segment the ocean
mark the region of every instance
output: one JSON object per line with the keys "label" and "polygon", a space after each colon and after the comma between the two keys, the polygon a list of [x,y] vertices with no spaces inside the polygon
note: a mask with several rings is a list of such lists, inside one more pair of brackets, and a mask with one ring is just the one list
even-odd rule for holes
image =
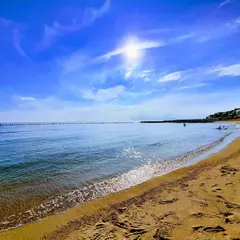
{"label": "ocean", "polygon": [[181,124],[151,124],[128,123],[124,124],[96,124],[46,125],[0,126],[0,231],[4,230],[42,219],[50,215],[60,213],[86,201],[128,188],[175,169],[184,165],[203,154],[212,150],[231,136],[239,134],[239,128],[233,123],[225,124],[229,129],[220,131],[215,129],[220,125],[215,123],[201,124],[189,124],[185,127]]}

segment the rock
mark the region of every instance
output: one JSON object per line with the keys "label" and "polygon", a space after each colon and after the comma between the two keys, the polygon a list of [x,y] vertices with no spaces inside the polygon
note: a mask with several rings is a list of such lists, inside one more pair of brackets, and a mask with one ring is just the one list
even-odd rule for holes
{"label": "rock", "polygon": [[202,228],[204,228],[204,226],[200,225],[195,225],[197,226],[192,226],[192,228],[194,231],[198,230]]}
{"label": "rock", "polygon": [[225,221],[225,223],[230,223],[231,222],[229,218],[226,218]]}
{"label": "rock", "polygon": [[195,213],[190,216],[193,217],[200,218],[204,216],[204,213],[200,212],[196,213]]}
{"label": "rock", "polygon": [[158,202],[161,204],[170,204],[175,202],[178,201],[178,198],[174,198],[170,200],[162,200]]}
{"label": "rock", "polygon": [[203,231],[208,232],[216,233],[219,232],[223,232],[226,230],[224,228],[220,226],[215,226],[217,227],[205,227],[203,230]]}
{"label": "rock", "polygon": [[234,214],[230,212],[224,212],[224,216],[226,217],[231,216]]}

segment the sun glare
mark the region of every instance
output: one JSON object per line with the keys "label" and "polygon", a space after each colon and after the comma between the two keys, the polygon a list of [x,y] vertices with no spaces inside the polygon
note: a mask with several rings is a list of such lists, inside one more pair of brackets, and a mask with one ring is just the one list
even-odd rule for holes
{"label": "sun glare", "polygon": [[124,40],[125,44],[123,44],[122,48],[122,52],[126,62],[128,63],[135,64],[140,61],[140,59],[142,56],[141,42],[135,37],[131,37]]}
{"label": "sun glare", "polygon": [[137,60],[139,58],[140,54],[139,55],[139,50],[136,44],[130,43],[132,44],[127,45],[125,48],[125,54],[128,60]]}

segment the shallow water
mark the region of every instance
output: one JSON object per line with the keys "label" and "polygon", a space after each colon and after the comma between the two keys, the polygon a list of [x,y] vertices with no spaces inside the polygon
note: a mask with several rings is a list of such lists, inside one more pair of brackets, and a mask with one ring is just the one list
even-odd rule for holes
{"label": "shallow water", "polygon": [[141,124],[134,123],[130,124],[49,125],[0,127],[0,216],[3,220],[0,224],[0,230],[16,226],[43,218],[51,214],[61,212],[82,202],[130,187],[178,167],[202,153],[216,146],[224,136],[236,131],[235,124],[224,124],[229,126],[228,130],[222,131],[215,130],[218,124],[188,124],[185,128],[180,124]]}

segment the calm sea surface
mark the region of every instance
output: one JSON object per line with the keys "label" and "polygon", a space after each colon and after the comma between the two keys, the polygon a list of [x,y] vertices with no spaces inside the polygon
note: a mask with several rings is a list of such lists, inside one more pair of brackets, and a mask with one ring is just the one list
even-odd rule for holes
{"label": "calm sea surface", "polygon": [[97,124],[18,126],[0,127],[0,231],[5,229],[41,219],[49,215],[63,211],[85,201],[106,195],[140,183],[182,165],[192,158],[216,146],[223,137],[230,134],[236,134],[238,128],[233,124],[228,124],[228,130],[220,131],[216,130],[217,124],[189,124],[184,128],[182,124],[143,124],[133,123],[131,124]]}

